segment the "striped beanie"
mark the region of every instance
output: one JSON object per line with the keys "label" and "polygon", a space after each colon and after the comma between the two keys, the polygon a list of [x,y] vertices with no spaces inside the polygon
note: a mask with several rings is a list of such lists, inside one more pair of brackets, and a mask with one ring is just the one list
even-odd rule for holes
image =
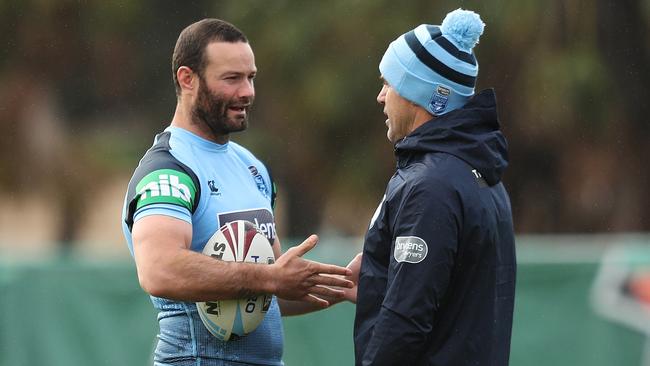
{"label": "striped beanie", "polygon": [[436,117],[461,107],[474,95],[476,79],[478,75],[478,63],[472,51],[483,31],[485,25],[478,14],[467,10],[457,9],[447,15],[440,26],[423,24],[402,35],[390,44],[381,61],[379,67],[382,76],[390,86],[394,88],[400,96],[424,108]]}

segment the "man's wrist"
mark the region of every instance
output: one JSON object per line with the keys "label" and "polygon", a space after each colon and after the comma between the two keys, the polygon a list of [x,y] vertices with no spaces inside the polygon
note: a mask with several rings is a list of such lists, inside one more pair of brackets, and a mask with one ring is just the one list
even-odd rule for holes
{"label": "man's wrist", "polygon": [[258,274],[257,278],[262,284],[262,289],[264,293],[269,294],[276,294],[277,290],[276,276],[275,275],[277,265],[273,264],[269,265],[257,265],[254,267],[258,267]]}

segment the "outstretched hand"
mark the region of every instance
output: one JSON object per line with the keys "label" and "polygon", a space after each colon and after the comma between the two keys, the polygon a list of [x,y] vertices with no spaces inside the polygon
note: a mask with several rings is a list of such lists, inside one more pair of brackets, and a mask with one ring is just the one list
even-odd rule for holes
{"label": "outstretched hand", "polygon": [[[355,282],[345,278],[353,275],[353,271],[348,268],[303,259],[302,256],[314,248],[318,241],[317,235],[312,235],[300,244],[290,249],[278,258],[274,264],[273,279],[275,283],[275,293],[278,297],[289,300],[300,300],[310,302],[322,307],[329,307],[329,302],[321,297],[345,298],[345,291],[328,287],[330,286],[348,289],[355,287]],[[338,277],[329,275],[337,275],[346,277]]]}

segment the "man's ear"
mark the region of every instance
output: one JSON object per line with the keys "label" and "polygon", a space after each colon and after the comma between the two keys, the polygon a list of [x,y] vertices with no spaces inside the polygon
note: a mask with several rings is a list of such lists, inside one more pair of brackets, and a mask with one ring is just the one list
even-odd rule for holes
{"label": "man's ear", "polygon": [[192,93],[194,92],[198,83],[198,76],[193,70],[186,66],[182,66],[177,70],[176,75],[177,79],[182,91],[188,91]]}

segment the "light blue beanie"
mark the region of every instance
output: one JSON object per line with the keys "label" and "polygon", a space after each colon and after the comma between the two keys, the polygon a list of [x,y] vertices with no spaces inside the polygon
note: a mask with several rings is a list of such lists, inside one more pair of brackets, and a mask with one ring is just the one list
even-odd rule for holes
{"label": "light blue beanie", "polygon": [[472,51],[484,29],[485,25],[478,14],[472,11],[457,9],[447,15],[440,26],[423,24],[402,35],[390,44],[379,65],[379,69],[384,80],[404,98],[421,106],[435,116],[439,116],[461,107],[474,95],[476,79],[478,75],[478,63]]}

